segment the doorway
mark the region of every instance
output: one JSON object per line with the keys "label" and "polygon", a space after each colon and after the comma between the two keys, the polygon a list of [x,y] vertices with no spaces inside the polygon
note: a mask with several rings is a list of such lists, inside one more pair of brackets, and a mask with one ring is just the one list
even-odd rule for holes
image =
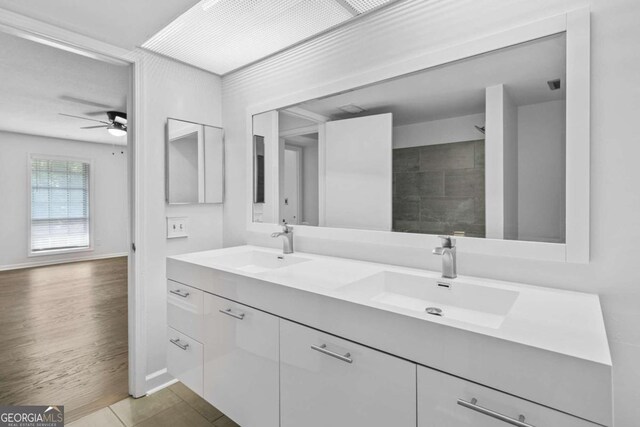
{"label": "doorway", "polygon": [[12,345],[0,349],[0,401],[3,405],[64,405],[67,422],[119,400],[129,395],[128,366],[128,283],[131,206],[129,196],[130,178],[127,110],[130,104],[131,64],[107,62],[0,32],[1,53],[0,88],[3,101],[0,111],[0,137],[2,141],[0,190],[6,209],[1,213],[3,222],[13,226],[4,230],[0,245],[0,322],[2,326],[2,341]]}

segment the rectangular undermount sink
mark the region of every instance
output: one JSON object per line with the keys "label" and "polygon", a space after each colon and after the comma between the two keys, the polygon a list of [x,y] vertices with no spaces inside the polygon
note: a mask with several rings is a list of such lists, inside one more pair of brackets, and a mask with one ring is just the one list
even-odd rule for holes
{"label": "rectangular undermount sink", "polygon": [[367,300],[371,303],[397,308],[414,312],[426,318],[431,315],[453,320],[496,329],[500,327],[518,297],[519,292],[500,288],[466,283],[456,280],[437,280],[429,277],[384,271],[342,287],[340,291],[351,298]]}
{"label": "rectangular undermount sink", "polygon": [[251,251],[223,255],[212,258],[209,261],[213,264],[226,268],[230,268],[242,271],[248,273],[259,273],[289,266],[308,261],[310,259],[289,255],[284,255],[275,253],[251,250]]}

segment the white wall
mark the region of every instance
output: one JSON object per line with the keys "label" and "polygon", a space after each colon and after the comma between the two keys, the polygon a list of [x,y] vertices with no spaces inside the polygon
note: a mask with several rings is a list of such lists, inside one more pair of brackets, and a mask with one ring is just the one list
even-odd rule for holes
{"label": "white wall", "polygon": [[316,142],[303,147],[303,171],[302,169],[303,181],[302,199],[303,207],[303,223],[310,225],[318,225],[319,221],[319,192],[318,145]]}
{"label": "white wall", "polygon": [[[127,150],[125,146],[114,146],[103,144],[66,140],[23,134],[0,132],[0,194],[2,198],[2,209],[0,209],[0,223],[4,224],[0,239],[0,269],[33,265],[40,263],[48,263],[113,255],[124,255],[128,252]],[[93,160],[93,205],[91,209],[94,246],[94,251],[31,257],[27,257],[29,246],[28,235],[30,194],[29,183],[28,160],[29,154],[38,154],[87,158]]]}
{"label": "white wall", "polygon": [[[640,271],[636,266],[640,257],[640,194],[638,190],[640,145],[636,143],[640,104],[630,91],[637,86],[637,71],[640,66],[640,28],[637,24],[640,7],[638,0],[511,0],[487,0],[480,2],[453,0],[445,2],[404,1],[329,34],[227,76],[223,78],[224,121],[227,138],[227,202],[225,206],[225,246],[236,245],[248,242],[274,246],[278,243],[261,234],[249,234],[246,230],[246,107],[332,82],[451,45],[491,34],[589,4],[592,12],[591,150],[591,263],[583,265],[523,260],[459,253],[459,269],[461,273],[600,294],[614,363],[615,416],[619,427],[634,426],[640,418],[640,336],[637,326],[640,322]],[[440,268],[438,259],[429,254],[428,247],[421,251],[355,242],[299,239],[296,243],[298,249],[434,269]]]}
{"label": "white wall", "polygon": [[[142,214],[144,219],[144,242],[135,242],[144,259],[140,267],[145,278],[143,283],[146,308],[147,389],[152,388],[171,379],[163,371],[166,367],[166,256],[222,247],[223,207],[219,204],[209,204],[168,206],[165,201],[165,130],[167,118],[173,118],[216,126],[222,126],[221,107],[221,82],[218,76],[141,50],[143,79],[142,88],[143,128],[142,155],[145,160],[144,193],[140,195],[144,200],[145,210]],[[166,235],[166,216],[188,216],[189,237],[167,240]]]}
{"label": "white wall", "polygon": [[484,135],[477,130],[474,125],[481,127],[485,125],[485,113],[450,118],[423,122],[393,127],[393,149],[421,146],[477,140],[484,139]]}
{"label": "white wall", "polygon": [[509,93],[509,89],[506,86],[503,93],[504,121],[503,125],[504,133],[504,138],[503,142],[504,146],[503,170],[504,190],[504,238],[511,240],[518,240],[519,229],[518,218],[519,205],[518,194],[522,189],[519,184],[518,167],[518,108],[513,102]]}
{"label": "white wall", "polygon": [[505,186],[505,173],[504,169],[505,163],[505,94],[504,85],[500,84],[486,88],[486,127],[485,150],[485,174],[486,238],[495,239],[505,239],[506,213]]}
{"label": "white wall", "polygon": [[565,132],[565,101],[554,101],[518,107],[518,173],[519,177],[518,212],[519,239],[554,242],[565,242],[565,165],[566,155]]}

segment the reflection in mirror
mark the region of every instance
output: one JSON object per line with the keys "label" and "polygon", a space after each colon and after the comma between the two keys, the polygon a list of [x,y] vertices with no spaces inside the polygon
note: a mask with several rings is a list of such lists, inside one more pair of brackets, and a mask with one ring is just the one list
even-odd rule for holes
{"label": "reflection in mirror", "polygon": [[166,200],[170,204],[223,203],[223,174],[224,150],[222,129],[215,127],[173,119],[168,119],[167,126],[166,159]]}
{"label": "reflection in mirror", "polygon": [[565,243],[565,90],[566,37],[562,33],[360,88],[254,116],[254,221],[279,223],[283,220],[293,224],[431,234],[452,234],[471,237]]}
{"label": "reflection in mirror", "polygon": [[264,161],[265,155],[264,136],[254,135],[254,143],[253,147],[254,157],[254,188],[253,195],[255,204],[264,203]]}
{"label": "reflection in mirror", "polygon": [[202,136],[201,125],[173,120],[169,120],[168,127],[167,161],[168,167],[167,200],[171,203],[181,204],[192,203],[198,203],[199,199],[198,189],[199,149]]}

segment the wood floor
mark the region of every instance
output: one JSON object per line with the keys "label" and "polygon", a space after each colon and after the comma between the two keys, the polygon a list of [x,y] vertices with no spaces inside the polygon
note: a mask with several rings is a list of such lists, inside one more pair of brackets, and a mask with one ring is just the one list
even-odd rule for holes
{"label": "wood floor", "polygon": [[128,397],[127,300],[127,258],[116,258],[0,272],[0,405],[32,404],[37,405],[65,405],[65,420],[69,422]]}

